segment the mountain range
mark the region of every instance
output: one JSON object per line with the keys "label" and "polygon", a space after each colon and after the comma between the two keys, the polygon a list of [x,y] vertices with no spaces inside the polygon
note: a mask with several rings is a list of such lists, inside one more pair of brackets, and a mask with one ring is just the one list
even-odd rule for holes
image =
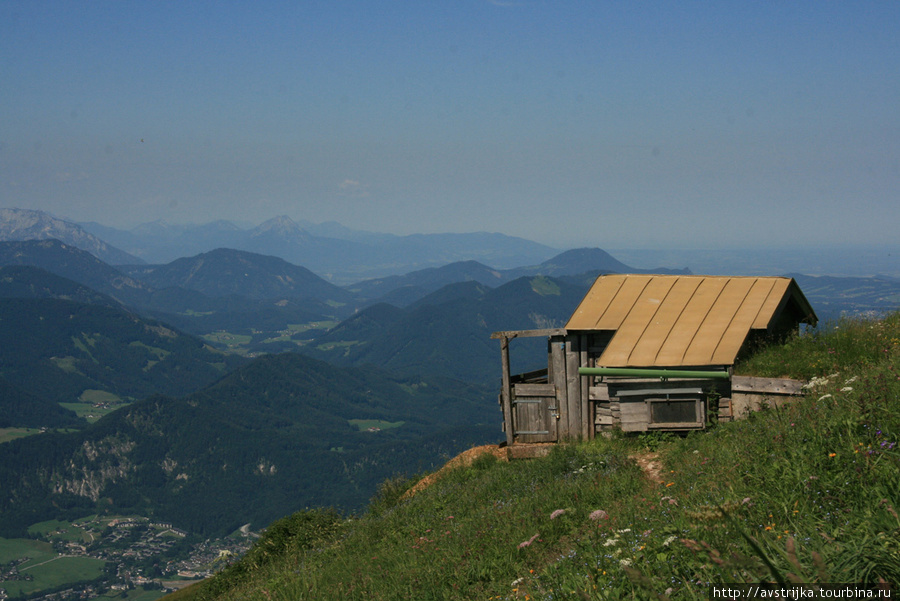
{"label": "mountain range", "polygon": [[[500,435],[495,386],[499,377],[499,345],[490,339],[491,331],[562,326],[598,273],[639,272],[600,249],[577,249],[555,254],[517,240],[490,234],[398,237],[275,219],[251,231],[219,221],[200,229],[150,224],[131,236],[204,245],[230,238],[257,250],[211,246],[163,263],[142,263],[134,258],[115,267],[97,256],[103,247],[76,235],[64,242],[37,231],[70,232],[82,227],[50,218],[48,229],[23,227],[27,215],[5,213],[8,231],[38,238],[0,242],[0,427],[74,429],[31,436],[0,445],[0,529],[11,534],[38,520],[96,512],[135,512],[156,516],[197,532],[221,533],[247,522],[260,526],[301,506],[331,504],[352,509],[364,503],[385,477],[425,468],[471,444],[496,440]],[[822,319],[847,311],[884,311],[900,304],[900,281],[889,278],[816,278],[795,276]],[[339,248],[338,253],[359,253],[370,262],[328,277],[282,254],[302,248],[313,254]],[[546,340],[515,340],[514,372],[546,366]],[[367,279],[358,275],[396,269],[398,273]],[[400,260],[414,248],[419,257]],[[404,271],[412,263],[426,267]]]}
{"label": "mountain range", "polygon": [[91,222],[79,224],[81,228],[125,249],[149,263],[166,263],[182,257],[196,255],[217,248],[230,248],[260,254],[277,256],[297,265],[302,265],[336,284],[346,284],[368,278],[387,276],[458,261],[479,260],[504,268],[541,262],[557,253],[555,249],[523,239],[494,233],[438,234],[419,234],[400,236],[357,231],[332,223],[317,225],[306,221],[301,225],[286,216],[278,216],[248,230],[223,220],[201,225],[172,225],[161,221],[137,226],[130,230],[120,230]]}
{"label": "mountain range", "polygon": [[617,260],[604,250],[597,248],[581,248],[563,252],[535,265],[504,269],[496,269],[475,261],[463,261],[446,264],[440,267],[414,271],[404,275],[366,280],[345,287],[363,299],[387,302],[401,306],[409,304],[446,285],[458,282],[475,281],[490,287],[495,287],[521,277],[548,276],[560,277],[587,274],[590,281],[600,273],[655,273],[690,274],[690,269],[677,269],[659,268],[651,270],[635,269]]}

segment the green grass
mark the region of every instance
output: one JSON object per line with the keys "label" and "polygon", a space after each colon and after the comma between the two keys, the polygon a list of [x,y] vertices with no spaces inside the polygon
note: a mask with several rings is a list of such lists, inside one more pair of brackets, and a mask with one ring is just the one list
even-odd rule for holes
{"label": "green grass", "polygon": [[532,278],[531,283],[532,290],[536,293],[542,296],[559,296],[561,293],[559,286],[554,282],[548,278],[543,276]]}
{"label": "green grass", "polygon": [[35,592],[60,586],[65,584],[89,581],[102,575],[106,562],[102,560],[88,557],[67,557],[60,556],[40,561],[30,561],[19,566],[20,573],[31,575],[33,580],[6,581],[1,584],[11,596],[27,595]]}
{"label": "green grass", "polygon": [[94,389],[85,389],[79,397],[80,401],[84,403],[107,403],[111,404],[124,402],[122,398],[115,394],[107,391]]}
{"label": "green grass", "polygon": [[887,357],[897,352],[900,341],[900,313],[894,313],[881,320],[873,320],[858,318],[845,318],[833,324],[826,324],[821,328],[789,339],[782,345],[774,345],[763,349],[736,366],[736,371],[743,374],[770,377],[792,377],[806,380],[835,372],[849,369],[862,370],[880,363]]}
{"label": "green grass", "polygon": [[322,351],[329,351],[341,348],[347,350],[351,347],[362,343],[356,340],[350,340],[346,341],[331,342],[319,345],[315,348]]}
{"label": "green grass", "polygon": [[[833,331],[809,334],[763,352],[750,373],[820,378],[805,397],[781,409],[770,409],[684,437],[617,435],[577,444],[555,446],[549,457],[506,464],[486,455],[468,467],[452,470],[412,497],[403,494],[416,480],[399,478],[386,482],[364,516],[330,522],[319,511],[295,514],[295,531],[279,527],[279,551],[266,554],[262,541],[231,571],[181,592],[176,599],[424,599],[709,599],[709,584],[737,582],[900,582],[900,319],[895,315],[881,322],[842,322]],[[656,480],[643,472],[634,459],[652,453],[663,466]]]}
{"label": "green grass", "polygon": [[35,434],[41,433],[39,429],[31,428],[0,428],[0,444]]}
{"label": "green grass", "polygon": [[251,342],[253,336],[233,333],[225,331],[218,331],[206,334],[201,337],[209,342],[223,345],[232,350],[244,347]]}
{"label": "green grass", "polygon": [[76,413],[77,416],[85,418],[90,423],[95,422],[105,415],[124,406],[122,403],[112,407],[100,408],[87,403],[60,403],[61,406]]}
{"label": "green grass", "polygon": [[140,586],[134,589],[126,591],[110,591],[98,597],[98,599],[111,599],[120,600],[125,599],[128,601],[154,601],[165,594],[160,590],[146,590]]}
{"label": "green grass", "polygon": [[74,364],[78,360],[72,356],[66,356],[64,357],[51,357],[50,359],[58,368],[67,373],[81,373]]}
{"label": "green grass", "polygon": [[102,600],[113,599],[119,601],[123,600],[132,601],[154,601],[162,597],[164,593],[160,590],[147,590],[141,587],[125,591],[111,590],[95,598]]}
{"label": "green grass", "polygon": [[336,326],[341,322],[334,320],[325,320],[321,321],[316,321],[303,324],[288,324],[288,329],[293,333],[297,333],[312,330],[327,330]]}
{"label": "green grass", "polygon": [[29,557],[37,561],[41,561],[52,558],[56,555],[50,544],[45,542],[26,539],[10,539],[0,538],[0,564],[6,564],[14,560],[25,557]]}
{"label": "green grass", "polygon": [[68,529],[72,523],[59,520],[47,520],[49,521],[39,522],[28,527],[29,534],[34,534],[43,536],[55,531]]}
{"label": "green grass", "polygon": [[138,341],[132,341],[129,346],[142,348],[148,351],[157,357],[158,360],[162,360],[167,356],[171,354],[171,352],[161,348],[148,345],[142,342]]}
{"label": "green grass", "polygon": [[32,535],[38,535],[45,539],[85,542],[91,540],[84,529],[69,522],[57,520],[50,520],[30,525],[27,532]]}

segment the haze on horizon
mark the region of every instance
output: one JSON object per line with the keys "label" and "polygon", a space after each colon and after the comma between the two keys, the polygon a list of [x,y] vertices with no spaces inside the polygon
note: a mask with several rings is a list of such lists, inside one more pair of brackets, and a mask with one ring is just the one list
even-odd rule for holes
{"label": "haze on horizon", "polygon": [[496,231],[559,247],[682,248],[895,244],[900,201],[900,3],[615,3],[477,0],[449,3],[384,3],[353,1],[233,3],[20,1],[0,2],[0,206],[43,210],[71,219],[127,228],[142,222],[204,223],[218,219],[255,224],[277,215],[317,222],[335,220],[351,228],[399,234]]}

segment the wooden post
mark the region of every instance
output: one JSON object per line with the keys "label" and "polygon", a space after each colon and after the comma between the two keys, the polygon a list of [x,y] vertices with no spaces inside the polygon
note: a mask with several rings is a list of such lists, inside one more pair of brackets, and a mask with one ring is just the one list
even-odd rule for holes
{"label": "wooden post", "polygon": [[570,438],[583,438],[583,414],[581,402],[581,377],[578,372],[579,352],[578,336],[570,335],[565,338],[566,376],[569,429]]}
{"label": "wooden post", "polygon": [[[595,414],[592,403],[589,397],[589,391],[590,383],[592,378],[584,376],[580,376],[580,384],[582,415],[582,435],[583,439],[588,440],[594,438],[595,428],[594,424],[595,418]],[[587,335],[582,335],[579,335],[579,366],[587,366],[588,358],[587,346],[588,342]]]}
{"label": "wooden post", "polygon": [[551,354],[550,370],[552,374],[552,379],[550,383],[554,384],[556,391],[556,404],[559,415],[558,422],[558,436],[560,440],[567,440],[571,438],[572,434],[569,429],[569,420],[568,391],[566,373],[565,342],[563,336],[555,336],[550,338]]}
{"label": "wooden post", "polygon": [[508,447],[512,445],[514,441],[514,428],[512,412],[510,375],[509,342],[509,338],[503,336],[501,340],[502,385],[501,392],[502,406],[507,443]]}

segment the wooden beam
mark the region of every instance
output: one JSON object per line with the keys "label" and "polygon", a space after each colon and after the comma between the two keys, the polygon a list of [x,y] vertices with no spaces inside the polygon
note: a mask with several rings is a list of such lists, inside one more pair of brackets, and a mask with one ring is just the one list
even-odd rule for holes
{"label": "wooden beam", "polygon": [[521,330],[513,331],[499,331],[491,333],[491,339],[511,339],[519,337],[543,337],[565,335],[567,331],[563,328],[552,328],[548,329]]}
{"label": "wooden beam", "polygon": [[[595,429],[591,423],[594,415],[594,403],[591,402],[589,396],[590,377],[580,376],[580,388],[582,411],[582,437],[586,440],[594,438]],[[579,366],[587,366],[588,360],[588,353],[587,351],[588,339],[587,335],[583,334],[579,336]]]}
{"label": "wooden beam", "polygon": [[512,386],[516,397],[555,397],[555,387],[551,384],[539,384],[517,383]]}
{"label": "wooden beam", "polygon": [[734,392],[746,392],[758,394],[768,394],[799,395],[803,392],[802,387],[805,383],[797,380],[782,378],[767,378],[740,376],[732,376],[731,389]]}
{"label": "wooden beam", "polygon": [[550,383],[554,384],[556,390],[557,410],[559,414],[558,425],[558,439],[563,440],[568,440],[573,437],[569,429],[569,407],[568,403],[565,353],[563,348],[564,344],[564,338],[560,336],[550,339],[550,359],[552,379]]}
{"label": "wooden beam", "polygon": [[581,377],[578,372],[580,356],[578,340],[578,336],[573,335],[565,337],[566,380],[569,421],[569,430],[571,438],[585,439],[583,424],[584,415],[581,400]]}
{"label": "wooden beam", "polygon": [[506,432],[507,446],[512,445],[514,441],[514,427],[513,422],[510,383],[509,341],[505,336],[501,341],[502,388],[501,393],[504,421],[504,425]]}

